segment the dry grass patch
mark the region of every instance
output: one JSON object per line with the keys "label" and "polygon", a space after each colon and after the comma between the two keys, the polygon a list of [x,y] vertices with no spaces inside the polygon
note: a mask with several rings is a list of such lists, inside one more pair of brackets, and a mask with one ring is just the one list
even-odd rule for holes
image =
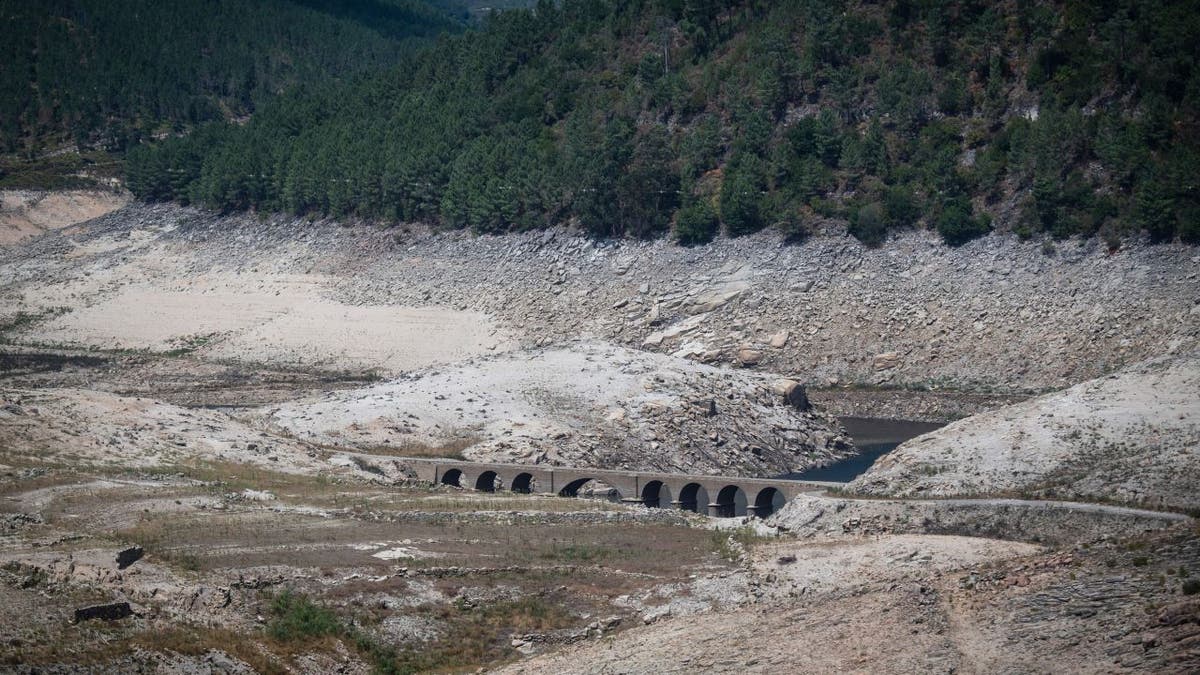
{"label": "dry grass patch", "polygon": [[192,656],[202,656],[212,650],[219,650],[242,661],[262,675],[280,675],[289,672],[282,660],[245,632],[219,628],[173,626],[139,632],[129,641],[132,646],[161,653],[174,653]]}
{"label": "dry grass patch", "polygon": [[[18,470],[7,469],[0,477],[0,497],[8,497],[46,488],[61,487],[82,484],[86,478],[73,472],[58,470],[51,470],[27,472],[22,473]],[[6,502],[0,500],[0,512],[11,508]]]}
{"label": "dry grass patch", "polygon": [[552,631],[576,626],[583,620],[562,606],[540,597],[526,597],[520,599],[489,604],[481,607],[440,606],[432,610],[434,619],[446,626],[445,637],[419,647],[383,648],[375,655],[376,671],[382,673],[456,672],[470,670],[484,666],[493,666],[520,656],[510,643],[513,635]]}
{"label": "dry grass patch", "polygon": [[532,496],[513,493],[501,493],[431,494],[409,496],[411,492],[392,496],[387,501],[387,506],[400,510],[456,513],[460,512],[505,511],[554,513],[629,511],[631,507],[601,499],[569,498],[550,496]]}
{"label": "dry grass patch", "polygon": [[395,444],[368,447],[356,450],[368,454],[398,457],[423,458],[442,458],[462,461],[467,459],[463,453],[468,448],[479,443],[482,439],[473,435],[462,435],[451,433],[449,439],[437,444],[427,444],[411,439],[405,439]]}

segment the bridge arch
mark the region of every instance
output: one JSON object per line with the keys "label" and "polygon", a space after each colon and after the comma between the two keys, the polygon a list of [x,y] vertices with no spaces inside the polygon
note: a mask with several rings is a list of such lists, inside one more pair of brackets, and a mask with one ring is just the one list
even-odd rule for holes
{"label": "bridge arch", "polygon": [[718,493],[714,516],[727,518],[746,515],[748,502],[746,492],[736,485],[727,485]]}
{"label": "bridge arch", "polygon": [[498,474],[494,471],[489,470],[481,473],[476,480],[474,486],[475,490],[485,492],[496,492],[498,482]]}
{"label": "bridge arch", "polygon": [[647,483],[642,489],[640,497],[644,505],[651,508],[664,508],[670,506],[672,502],[672,497],[670,487],[662,481],[658,480],[654,480]]}
{"label": "bridge arch", "polygon": [[585,477],[586,478],[580,478],[570,482],[560,490],[558,494],[565,497],[575,497],[579,496],[579,492],[582,487],[593,479]]}
{"label": "bridge arch", "polygon": [[524,494],[531,494],[534,490],[534,478],[532,474],[527,472],[522,472],[511,481],[510,488],[512,492]]}
{"label": "bridge arch", "polygon": [[753,506],[753,513],[759,517],[764,518],[776,512],[784,506],[786,499],[782,491],[775,487],[765,487],[758,492],[755,498]]}
{"label": "bridge arch", "polygon": [[679,497],[679,508],[683,510],[706,514],[708,509],[709,497],[706,489],[699,483],[689,483],[680,490]]}
{"label": "bridge arch", "polygon": [[[584,476],[571,481],[558,491],[559,496],[570,497],[579,497],[581,493],[588,484],[595,482],[600,482],[596,478]],[[614,501],[621,499],[622,495],[618,487],[603,483],[608,487],[607,498]],[[597,497],[606,496],[598,493],[594,493],[588,496]]]}
{"label": "bridge arch", "polygon": [[458,469],[449,469],[442,473],[439,483],[457,487],[462,487],[464,475],[462,471]]}

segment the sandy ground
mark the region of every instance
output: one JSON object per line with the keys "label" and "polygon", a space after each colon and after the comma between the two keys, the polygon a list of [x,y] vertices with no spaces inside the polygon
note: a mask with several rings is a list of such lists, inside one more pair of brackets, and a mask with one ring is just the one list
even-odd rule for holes
{"label": "sandy ground", "polygon": [[1028,492],[1048,496],[1081,497],[1177,509],[1200,508],[1195,486],[1200,479],[1200,353],[1186,355],[1149,360],[1103,378],[1079,384],[1066,390],[968,418],[912,440],[885,456],[850,486],[852,490],[892,496],[939,496]]}
{"label": "sandy ground", "polygon": [[[758,574],[773,575],[773,580],[780,585],[772,592],[788,596],[837,590],[883,578],[896,582],[923,578],[931,572],[943,572],[965,568],[986,562],[1036,554],[1042,549],[1038,546],[1015,542],[969,537],[926,535],[885,535],[861,539],[838,538],[800,542],[787,541],[755,548],[752,563]],[[779,559],[796,559],[781,565]]]}
{"label": "sandy ground", "polygon": [[0,390],[0,444],[9,458],[22,458],[22,464],[143,469],[198,462],[232,462],[262,465],[283,472],[311,473],[335,468],[318,459],[318,452],[311,446],[246,426],[217,411],[188,409],[145,398],[123,397],[102,392],[68,389],[46,390]]}
{"label": "sandy ground", "polygon": [[87,226],[56,242],[42,242],[48,250],[0,261],[0,322],[23,315],[37,319],[5,337],[27,344],[89,349],[185,353],[205,360],[338,373],[348,371],[392,374],[513,348],[512,337],[481,312],[435,305],[381,304],[348,304],[334,299],[331,289],[339,279],[306,268],[298,270],[268,255],[260,264],[244,265],[250,257],[203,260],[194,249],[178,250],[161,241],[178,226],[173,221],[156,221],[116,231],[90,231]]}
{"label": "sandy ground", "polygon": [[50,193],[26,190],[2,190],[0,194],[0,246],[10,246],[48,231],[62,228],[107,214],[129,203],[131,198],[129,194],[106,191],[58,191]]}
{"label": "sandy ground", "polygon": [[95,304],[58,317],[37,329],[34,339],[59,345],[160,351],[185,350],[207,359],[326,370],[372,370],[393,373],[457,360],[506,347],[510,344],[485,315],[434,307],[348,306],[321,297],[322,278],[262,274],[243,277],[205,278],[180,282],[187,288],[167,291],[156,285],[127,286]]}

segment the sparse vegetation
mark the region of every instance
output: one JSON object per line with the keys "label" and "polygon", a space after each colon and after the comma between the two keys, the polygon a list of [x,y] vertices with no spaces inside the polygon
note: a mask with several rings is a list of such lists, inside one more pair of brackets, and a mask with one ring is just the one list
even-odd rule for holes
{"label": "sparse vegetation", "polygon": [[271,610],[272,617],[266,628],[267,634],[273,639],[285,642],[290,642],[315,638],[341,636],[346,630],[338,616],[332,611],[315,603],[309,597],[286,590],[276,596],[271,603]]}
{"label": "sparse vegetation", "polygon": [[510,643],[512,635],[555,630],[576,625],[580,620],[561,605],[534,595],[517,600],[490,603],[482,607],[447,607],[429,608],[438,619],[445,624],[447,637],[420,647],[381,648],[377,642],[369,639],[359,642],[372,655],[377,673],[415,673],[462,670],[485,664],[495,665],[517,655]]}
{"label": "sparse vegetation", "polygon": [[757,544],[773,540],[771,536],[760,534],[751,527],[744,527],[732,530],[714,530],[711,534],[711,542],[714,552],[723,559],[735,563],[740,562],[747,551]]}
{"label": "sparse vegetation", "polygon": [[604,560],[613,555],[614,550],[598,546],[569,544],[559,545],[556,541],[551,549],[540,554],[541,559],[568,562],[591,563]]}
{"label": "sparse vegetation", "polygon": [[213,333],[199,334],[187,336],[175,340],[171,349],[161,352],[162,356],[173,357],[184,356],[192,353],[208,345],[217,335]]}
{"label": "sparse vegetation", "polygon": [[151,651],[197,656],[203,656],[211,650],[218,650],[231,655],[246,663],[261,675],[280,675],[289,672],[284,663],[268,649],[258,643],[255,635],[226,629],[196,626],[162,628],[144,631],[133,636],[130,641],[131,645]]}
{"label": "sparse vegetation", "polygon": [[57,307],[38,312],[26,312],[22,311],[0,320],[0,344],[11,342],[11,334],[16,333],[32,325],[58,317],[70,311],[69,307]]}
{"label": "sparse vegetation", "polygon": [[447,433],[448,439],[436,444],[429,444],[410,439],[404,439],[397,443],[388,445],[363,448],[360,452],[389,456],[421,458],[442,458],[463,461],[467,459],[463,453],[464,450],[480,442],[480,437],[466,434]]}

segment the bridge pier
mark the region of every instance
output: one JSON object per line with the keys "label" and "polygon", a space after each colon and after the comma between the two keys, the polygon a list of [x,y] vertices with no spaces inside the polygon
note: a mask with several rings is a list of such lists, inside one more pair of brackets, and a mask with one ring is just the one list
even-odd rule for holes
{"label": "bridge pier", "polygon": [[696,511],[697,502],[693,501],[688,501],[672,500],[670,503],[672,509],[679,510]]}

